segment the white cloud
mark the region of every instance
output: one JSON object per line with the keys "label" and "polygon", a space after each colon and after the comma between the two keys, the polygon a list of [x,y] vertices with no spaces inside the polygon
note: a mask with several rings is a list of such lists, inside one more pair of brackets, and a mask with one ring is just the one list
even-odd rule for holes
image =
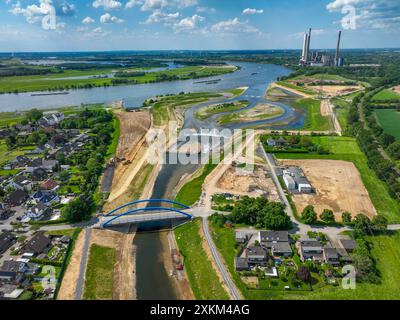
{"label": "white cloud", "polygon": [[199,6],[196,8],[196,12],[199,13],[212,13],[212,14],[216,13],[216,9],[211,7],[212,8],[208,7]]}
{"label": "white cloud", "polygon": [[92,4],[92,5],[94,8],[98,8],[103,7],[105,10],[120,9],[122,6],[121,2],[113,0],[95,0]]}
{"label": "white cloud", "polygon": [[95,22],[96,21],[92,18],[88,16],[89,17],[84,18],[82,21],[83,24],[90,24]]}
{"label": "white cloud", "polygon": [[[319,36],[324,35],[326,34],[326,30],[322,29],[313,29],[312,32],[312,36]],[[299,32],[290,35],[291,37],[300,39],[304,38],[304,32]]]}
{"label": "white cloud", "polygon": [[198,1],[199,0],[129,0],[126,5],[126,8],[132,8],[136,6],[141,6],[140,10],[145,11],[154,11],[163,9],[167,7],[176,8],[185,8],[197,5]]}
{"label": "white cloud", "polygon": [[117,24],[122,23],[125,21],[122,19],[120,19],[114,16],[113,17],[110,13],[106,13],[100,17],[100,22],[103,24]]}
{"label": "white cloud", "polygon": [[157,10],[153,12],[143,24],[148,24],[159,23],[161,22],[165,24],[165,25],[169,25],[176,21],[180,16],[180,14],[179,12],[171,13],[164,13],[159,10]]}
{"label": "white cloud", "polygon": [[176,33],[185,32],[191,32],[196,30],[199,26],[199,24],[205,20],[205,18],[196,14],[191,17],[188,17],[181,20],[175,24],[174,23],[173,28]]}
{"label": "white cloud", "polygon": [[250,25],[246,22],[241,22],[238,18],[234,18],[234,19],[222,21],[215,24],[211,27],[211,31],[218,33],[230,34],[237,33],[256,33],[261,34],[260,30]]}
{"label": "white cloud", "polygon": [[265,11],[262,9],[258,10],[253,8],[248,8],[244,9],[242,13],[244,15],[248,15],[261,14]]}
{"label": "white cloud", "polygon": [[360,0],[335,0],[327,5],[327,9],[331,12],[341,10],[341,8],[347,5],[354,5],[360,3]]}

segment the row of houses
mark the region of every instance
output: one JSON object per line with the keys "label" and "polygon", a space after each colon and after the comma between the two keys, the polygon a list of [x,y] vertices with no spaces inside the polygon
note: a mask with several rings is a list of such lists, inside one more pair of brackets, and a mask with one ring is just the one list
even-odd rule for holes
{"label": "row of houses", "polygon": [[350,239],[339,239],[336,247],[332,246],[329,242],[325,244],[320,240],[303,237],[296,242],[290,237],[288,231],[259,231],[256,236],[245,232],[238,231],[235,235],[235,241],[243,246],[243,250],[235,259],[235,267],[237,271],[243,271],[250,270],[257,267],[266,267],[269,262],[291,257],[293,254],[292,246],[293,244],[302,262],[311,261],[318,263],[325,263],[334,266],[338,266],[342,264],[351,262],[350,254],[354,251],[357,245],[355,241]]}

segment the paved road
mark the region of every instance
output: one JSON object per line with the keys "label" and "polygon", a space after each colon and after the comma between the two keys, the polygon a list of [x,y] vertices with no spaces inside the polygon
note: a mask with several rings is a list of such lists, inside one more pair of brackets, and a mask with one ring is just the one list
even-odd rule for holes
{"label": "paved road", "polygon": [[82,300],[83,296],[84,285],[85,275],[88,257],[88,253],[90,245],[90,242],[91,228],[86,228],[84,245],[81,256],[82,256],[79,271],[79,275],[78,280],[76,286],[75,296],[75,300]]}
{"label": "paved road", "polygon": [[208,219],[204,217],[202,220],[202,228],[207,242],[210,248],[213,257],[217,267],[225,283],[229,290],[230,295],[233,300],[241,300],[242,296],[231,278],[229,272],[226,268],[213,242],[212,238],[210,234],[208,223]]}

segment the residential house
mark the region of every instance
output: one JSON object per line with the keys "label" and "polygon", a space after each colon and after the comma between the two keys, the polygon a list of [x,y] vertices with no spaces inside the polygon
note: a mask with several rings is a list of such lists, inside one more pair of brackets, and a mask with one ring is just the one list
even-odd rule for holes
{"label": "residential house", "polygon": [[47,215],[51,214],[53,210],[42,202],[39,202],[38,204],[30,208],[28,212],[27,211],[22,219],[23,222],[28,222],[32,220],[36,221],[41,220]]}
{"label": "residential house", "polygon": [[238,271],[245,271],[250,270],[250,266],[247,260],[247,258],[241,257],[235,257],[235,270]]}
{"label": "residential house", "polygon": [[5,220],[6,220],[12,216],[14,215],[15,211],[12,210],[7,208],[0,208],[0,221]]}
{"label": "residential house", "polygon": [[32,181],[29,180],[29,178],[23,175],[19,175],[14,178],[10,184],[11,187],[15,189],[22,190],[28,192],[32,191],[33,185]]}
{"label": "residential house", "polygon": [[339,259],[340,257],[336,249],[332,247],[326,246],[323,250],[323,254],[325,262],[331,265],[336,266],[340,265],[340,261]]}
{"label": "residential house", "polygon": [[26,166],[26,164],[31,160],[25,156],[21,155],[15,158],[7,163],[4,167],[5,170],[11,170],[17,168],[22,168]]}
{"label": "residential house", "polygon": [[56,160],[48,160],[44,159],[43,158],[41,167],[47,171],[49,172],[53,172],[54,168],[60,163]]}
{"label": "residential house", "polygon": [[35,150],[31,151],[30,154],[37,155],[37,154],[41,154],[47,149],[44,146],[40,145],[36,147]]}
{"label": "residential house", "polygon": [[347,253],[352,253],[357,247],[357,242],[355,240],[347,239],[340,239],[339,242],[342,248],[346,250]]}
{"label": "residential house", "polygon": [[270,250],[273,256],[281,256],[288,257],[292,255],[293,253],[291,248],[289,235],[287,231],[260,231],[258,235],[258,240],[262,246]]}
{"label": "residential house", "polygon": [[42,168],[37,168],[32,171],[31,176],[33,181],[42,181],[48,178],[48,174],[46,170]]}
{"label": "residential house", "polygon": [[267,141],[267,145],[270,147],[274,147],[276,146],[276,142],[273,138],[269,138]]}
{"label": "residential house", "polygon": [[28,253],[32,254],[36,256],[43,253],[47,253],[51,244],[51,240],[47,237],[45,236],[43,232],[38,232],[22,247],[21,251],[24,253]]}
{"label": "residential house", "polygon": [[0,270],[4,272],[14,272],[27,275],[33,275],[38,273],[39,269],[39,265],[35,263],[25,262],[21,261],[7,260],[9,261],[4,261],[2,266],[1,266]]}
{"label": "residential house", "polygon": [[46,114],[38,121],[39,125],[41,125],[45,127],[57,125],[59,123],[66,118],[64,116],[62,113],[58,112],[55,112]]}
{"label": "residential house", "polygon": [[7,251],[16,241],[16,239],[14,235],[10,232],[9,231],[5,231],[0,234],[0,255]]}
{"label": "residential house", "polygon": [[324,257],[323,246],[321,242],[316,240],[306,239],[302,239],[304,240],[299,240],[297,244],[298,245],[299,253],[300,257],[303,262],[307,260],[312,260],[318,262],[322,262],[324,261]]}
{"label": "residential house", "polygon": [[41,158],[37,158],[33,159],[27,163],[26,164],[26,171],[30,173],[32,173],[34,170],[42,167],[42,163],[43,159]]}
{"label": "residential house", "polygon": [[38,190],[32,197],[32,198],[36,203],[40,203],[40,202],[46,205],[46,206],[50,206],[54,203],[60,201],[60,199],[58,195],[54,192],[53,191],[45,192],[41,190]]}
{"label": "residential house", "polygon": [[260,267],[266,266],[269,257],[268,256],[267,252],[263,247],[259,246],[250,246],[245,249],[245,256],[247,259],[248,264],[251,266],[262,266]]}
{"label": "residential house", "polygon": [[56,192],[59,188],[60,187],[59,183],[52,179],[47,179],[47,180],[41,183],[40,186],[40,190],[41,190],[46,193],[47,192]]}
{"label": "residential house", "polygon": [[15,190],[15,191],[11,193],[7,196],[6,201],[10,206],[19,206],[26,202],[29,198],[29,196],[25,191],[21,190]]}

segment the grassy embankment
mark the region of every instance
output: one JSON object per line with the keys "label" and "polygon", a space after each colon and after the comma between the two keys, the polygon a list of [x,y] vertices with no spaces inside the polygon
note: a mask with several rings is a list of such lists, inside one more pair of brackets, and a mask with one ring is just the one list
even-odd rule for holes
{"label": "grassy embankment", "polygon": [[[114,69],[109,69],[75,70],[68,70],[61,73],[45,75],[24,76],[12,77],[3,77],[0,80],[0,93],[19,92],[26,92],[52,90],[58,90],[67,89],[76,86],[80,87],[89,86],[111,86],[114,79],[121,79],[140,84],[144,83],[166,81],[170,77],[176,77],[181,80],[186,79],[207,77],[220,75],[233,72],[236,68],[193,66],[185,66],[185,67],[163,71],[149,72],[139,76],[119,78],[104,78],[70,79],[71,77],[94,76],[111,73]],[[137,69],[125,69],[120,71],[141,71]],[[123,85],[127,83],[120,83]]]}
{"label": "grassy embankment", "polygon": [[115,156],[117,150],[120,134],[120,120],[114,114],[113,125],[115,130],[114,130],[111,144],[108,146],[107,155],[107,159],[111,158],[111,157]]}
{"label": "grassy embankment", "polygon": [[203,240],[199,234],[201,221],[197,219],[177,228],[174,232],[178,245],[178,246],[183,257],[186,271],[192,289],[195,297],[198,300],[221,300],[230,299],[227,293],[224,289],[219,278],[205,252],[202,246],[202,242]]}
{"label": "grassy embankment", "polygon": [[209,163],[205,165],[201,170],[201,174],[185,184],[179,191],[175,197],[175,201],[186,205],[191,206],[197,202],[201,196],[203,183],[208,175],[214,170],[217,165]]}
{"label": "grassy embankment", "polygon": [[299,292],[283,290],[283,287],[279,289],[263,290],[248,289],[234,269],[234,258],[237,253],[235,247],[234,230],[225,228],[220,228],[212,225],[212,235],[215,243],[226,263],[234,281],[246,299],[278,299],[309,300],[322,299],[327,300],[350,299],[361,300],[372,299],[400,299],[400,266],[398,262],[400,258],[400,248],[398,244],[400,241],[400,232],[372,237],[366,237],[372,248],[372,255],[376,261],[376,267],[380,271],[382,283],[377,285],[365,283],[357,283],[356,290],[345,290],[340,286],[324,286],[313,291],[303,291]]}
{"label": "grassy embankment", "polygon": [[113,280],[114,267],[116,259],[116,250],[112,248],[104,247],[94,244],[93,244],[90,249],[88,262],[86,270],[86,275],[84,295],[84,300],[111,300],[113,295],[113,286],[114,278]]}
{"label": "grassy embankment", "polygon": [[400,111],[399,111],[395,109],[377,109],[374,111],[378,122],[385,132],[392,135],[398,140],[400,140]]}
{"label": "grassy embankment", "polygon": [[236,101],[230,104],[225,104],[223,103],[209,106],[201,109],[196,113],[196,117],[201,120],[204,120],[214,115],[216,115],[222,113],[236,111],[248,106],[249,102],[245,100],[239,100],[241,101]]}
{"label": "grassy embankment", "polygon": [[387,217],[390,223],[395,223],[400,221],[400,203],[391,198],[385,185],[368,166],[367,158],[360,149],[355,139],[348,137],[323,136],[319,137],[310,137],[312,142],[323,147],[332,153],[327,155],[311,154],[296,154],[292,153],[276,154],[276,157],[282,159],[322,159],[341,160],[353,162],[360,173],[363,182],[378,213]]}
{"label": "grassy embankment", "polygon": [[302,130],[313,131],[327,131],[332,129],[332,125],[331,118],[321,115],[321,101],[313,99],[307,98],[305,99],[299,99],[295,101],[293,105],[295,108],[300,109],[306,112],[306,118]]}

